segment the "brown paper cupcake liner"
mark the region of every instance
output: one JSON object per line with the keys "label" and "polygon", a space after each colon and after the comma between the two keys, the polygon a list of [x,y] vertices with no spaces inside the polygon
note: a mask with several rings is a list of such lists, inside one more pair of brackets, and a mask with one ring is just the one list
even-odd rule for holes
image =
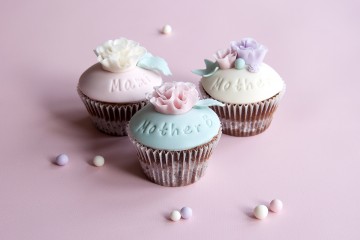
{"label": "brown paper cupcake liner", "polygon": [[85,95],[78,89],[78,93],[84,104],[89,114],[92,121],[97,129],[107,134],[115,136],[127,136],[126,128],[129,121],[134,114],[147,104],[147,101],[143,101],[134,103],[121,104],[113,103],[107,103],[91,99]]}
{"label": "brown paper cupcake liner", "polygon": [[[260,102],[248,104],[235,104],[225,103],[224,102],[225,106],[210,106],[216,112],[220,119],[222,124],[223,133],[229,135],[233,136],[242,137],[251,136],[259,134],[266,130],[270,126],[273,116],[273,115],[277,108],[281,99],[285,93],[286,87],[282,91],[276,95],[270,98]],[[211,98],[202,87],[200,83],[200,91],[204,98]]]}
{"label": "brown paper cupcake liner", "polygon": [[217,135],[209,142],[200,146],[187,150],[177,151],[159,150],[144,146],[133,139],[129,131],[128,132],[130,139],[136,147],[138,159],[145,175],[153,182],[163,186],[174,187],[185,186],[193,183],[199,180],[204,175],[208,165],[208,161],[221,136],[221,128]]}

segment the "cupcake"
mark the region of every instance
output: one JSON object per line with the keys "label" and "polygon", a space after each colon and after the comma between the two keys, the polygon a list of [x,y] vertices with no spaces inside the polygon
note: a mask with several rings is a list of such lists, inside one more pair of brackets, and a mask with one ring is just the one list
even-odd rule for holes
{"label": "cupcake", "polygon": [[285,91],[285,84],[277,72],[271,67],[263,62],[268,49],[251,38],[246,38],[239,41],[233,41],[227,49],[219,51],[214,54],[215,62],[205,59],[206,69],[200,70],[194,70],[193,73],[202,76],[200,83],[200,89],[204,98],[210,98],[215,99],[225,104],[224,106],[213,106],[211,107],[218,115],[221,120],[222,124],[223,133],[234,136],[242,137],[255,135],[263,132],[268,128],[272,120],[274,114]]}
{"label": "cupcake", "polygon": [[94,50],[99,62],[87,69],[80,77],[77,89],[80,97],[85,105],[88,112],[95,126],[101,131],[110,135],[121,136],[126,135],[126,126],[131,117],[139,110],[146,105],[147,101],[145,97],[147,93],[152,91],[154,86],[158,86],[162,84],[162,80],[160,73],[167,75],[172,75],[167,64],[162,58],[156,57],[148,53],[146,49],[135,42],[124,38],[113,40],[109,40]]}
{"label": "cupcake", "polygon": [[139,161],[142,168],[147,177],[152,181],[163,186],[184,186],[195,182],[201,178],[204,174],[210,157],[221,136],[221,124],[219,119],[215,112],[208,107],[210,106],[223,104],[215,100],[199,100],[199,95],[194,84],[181,82],[169,82],[155,88],[153,93],[148,96],[150,103],[135,114],[129,122],[128,131],[128,135],[136,148]]}

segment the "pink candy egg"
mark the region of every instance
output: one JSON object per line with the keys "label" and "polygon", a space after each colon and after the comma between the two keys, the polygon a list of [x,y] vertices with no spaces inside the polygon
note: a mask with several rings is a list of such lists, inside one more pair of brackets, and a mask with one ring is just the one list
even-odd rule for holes
{"label": "pink candy egg", "polygon": [[278,212],[282,210],[283,206],[283,204],[281,200],[277,199],[273,199],[270,203],[270,206],[269,207],[272,212]]}

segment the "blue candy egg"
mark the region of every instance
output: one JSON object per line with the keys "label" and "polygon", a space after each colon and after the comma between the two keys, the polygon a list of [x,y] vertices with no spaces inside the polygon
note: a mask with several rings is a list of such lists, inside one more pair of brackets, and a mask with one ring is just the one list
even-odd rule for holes
{"label": "blue candy egg", "polygon": [[245,69],[245,64],[246,66],[244,59],[240,58],[238,58],[237,60],[236,58],[235,64],[235,68],[239,70],[243,69],[244,67]]}

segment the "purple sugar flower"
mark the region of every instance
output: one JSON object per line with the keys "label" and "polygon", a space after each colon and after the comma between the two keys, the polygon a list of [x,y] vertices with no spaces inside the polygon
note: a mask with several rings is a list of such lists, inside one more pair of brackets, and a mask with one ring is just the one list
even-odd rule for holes
{"label": "purple sugar flower", "polygon": [[268,50],[265,46],[258,43],[253,39],[249,38],[244,38],[239,42],[235,41],[231,42],[231,48],[232,50],[237,52],[237,58],[241,58],[245,60],[245,62],[248,66],[248,70],[251,72],[257,72],[259,69],[260,64],[262,63],[265,56]]}

